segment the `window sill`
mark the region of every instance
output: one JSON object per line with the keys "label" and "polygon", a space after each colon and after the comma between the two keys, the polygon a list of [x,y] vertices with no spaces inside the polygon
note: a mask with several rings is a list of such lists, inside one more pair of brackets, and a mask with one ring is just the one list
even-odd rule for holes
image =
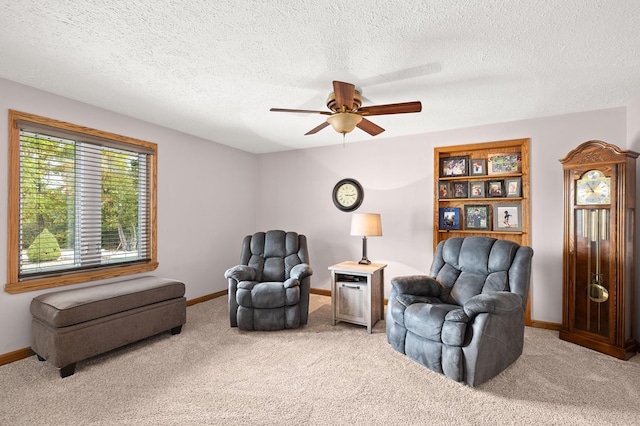
{"label": "window sill", "polygon": [[106,268],[94,271],[90,271],[65,275],[51,276],[16,282],[7,283],[4,288],[7,293],[14,294],[69,285],[110,278],[147,272],[157,269],[159,263],[155,260],[144,264]]}

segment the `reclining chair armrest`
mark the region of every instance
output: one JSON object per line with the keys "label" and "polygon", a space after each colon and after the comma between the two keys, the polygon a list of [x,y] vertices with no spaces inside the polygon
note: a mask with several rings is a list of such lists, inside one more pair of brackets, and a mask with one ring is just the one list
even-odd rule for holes
{"label": "reclining chair armrest", "polygon": [[417,296],[434,297],[440,297],[442,286],[437,280],[426,275],[413,275],[411,276],[406,276],[394,277],[391,281],[392,287],[396,292],[396,294],[408,294]]}
{"label": "reclining chair armrest", "polygon": [[448,312],[445,317],[445,320],[442,325],[441,334],[441,339],[444,344],[450,346],[457,346],[459,347],[464,345],[468,335],[467,330],[470,319],[461,307]]}
{"label": "reclining chair armrest", "polygon": [[503,291],[486,294],[482,294],[472,297],[463,306],[464,311],[469,318],[472,318],[481,313],[499,314],[498,315],[509,313],[517,309],[522,309],[522,300],[519,295],[506,291]]}
{"label": "reclining chair armrest", "polygon": [[251,291],[258,283],[257,281],[242,281],[238,283],[237,288]]}
{"label": "reclining chair armrest", "polygon": [[231,279],[229,278],[236,280],[237,282],[244,281],[252,281],[256,279],[256,270],[252,267],[245,265],[237,265],[225,271],[224,278]]}
{"label": "reclining chair armrest", "polygon": [[225,276],[228,280],[228,302],[230,325],[232,327],[238,327],[237,314],[239,306],[237,299],[239,288],[242,295],[244,289],[250,291],[257,282],[253,280],[256,274],[255,269],[245,265],[239,265],[229,269],[225,272]]}
{"label": "reclining chair armrest", "polygon": [[456,309],[451,311],[447,313],[445,317],[445,321],[459,322],[468,323],[469,321],[469,317],[461,307],[460,309]]}
{"label": "reclining chair armrest", "polygon": [[296,265],[291,269],[290,273],[290,277],[296,279],[301,280],[313,274],[313,271],[309,264],[304,263],[303,263]]}
{"label": "reclining chair armrest", "polygon": [[300,286],[300,280],[292,277],[284,281],[283,285],[285,289],[288,288],[297,287],[295,286]]}

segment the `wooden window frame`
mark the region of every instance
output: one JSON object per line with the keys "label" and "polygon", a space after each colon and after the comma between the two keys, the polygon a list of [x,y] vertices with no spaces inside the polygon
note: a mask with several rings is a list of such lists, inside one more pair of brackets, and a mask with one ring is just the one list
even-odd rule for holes
{"label": "wooden window frame", "polygon": [[[157,144],[48,118],[9,109],[9,140],[8,166],[9,178],[7,260],[7,282],[4,290],[9,293],[18,293],[49,288],[146,272],[154,270],[158,267],[157,252]],[[51,128],[57,131],[68,132],[92,139],[111,141],[122,146],[129,146],[148,151],[148,189],[149,221],[147,225],[149,244],[149,260],[142,263],[127,265],[109,265],[90,270],[66,273],[19,280],[20,202],[20,122],[25,122],[35,126]]]}

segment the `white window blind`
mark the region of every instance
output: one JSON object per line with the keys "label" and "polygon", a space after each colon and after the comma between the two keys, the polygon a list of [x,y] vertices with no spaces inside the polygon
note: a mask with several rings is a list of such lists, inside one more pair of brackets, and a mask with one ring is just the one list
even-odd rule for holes
{"label": "white window blind", "polygon": [[148,153],[135,147],[121,147],[111,141],[81,140],[66,133],[58,133],[20,125],[20,185],[19,278],[24,279],[51,274],[57,274],[107,266],[149,261],[150,256],[149,240]]}

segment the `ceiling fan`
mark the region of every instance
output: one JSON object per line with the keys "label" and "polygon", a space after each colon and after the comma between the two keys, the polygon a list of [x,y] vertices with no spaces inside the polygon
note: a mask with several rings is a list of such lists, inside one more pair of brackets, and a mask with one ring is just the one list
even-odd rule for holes
{"label": "ceiling fan", "polygon": [[373,136],[383,133],[385,129],[368,120],[365,116],[396,114],[420,112],[422,108],[421,101],[369,106],[361,107],[362,99],[361,94],[353,84],[339,81],[333,81],[333,91],[328,98],[326,104],[330,111],[305,110],[295,109],[271,108],[270,111],[275,112],[310,113],[328,115],[326,121],[307,132],[305,135],[315,134],[330,124],[338,132],[344,135],[352,131],[357,127]]}

